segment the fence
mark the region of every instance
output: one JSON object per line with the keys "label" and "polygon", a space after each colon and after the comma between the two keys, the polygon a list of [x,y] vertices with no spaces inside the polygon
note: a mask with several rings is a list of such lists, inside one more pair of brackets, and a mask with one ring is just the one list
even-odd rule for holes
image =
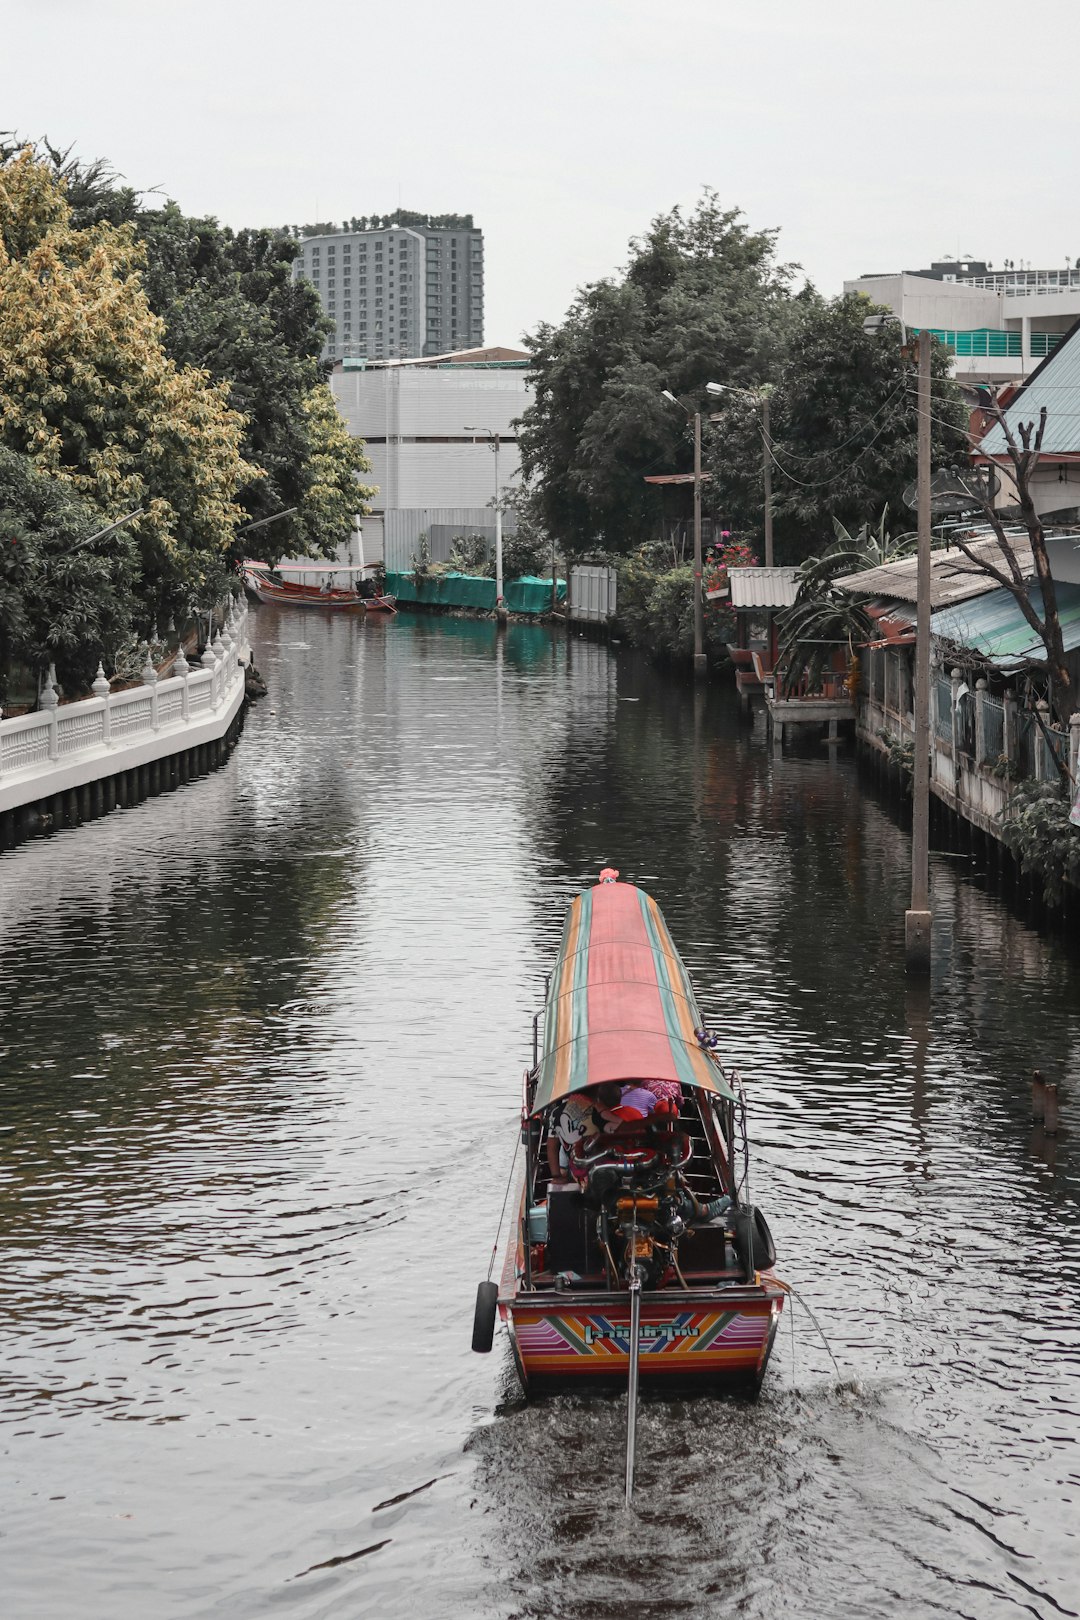
{"label": "fence", "polygon": [[1005,755],[1005,714],[1003,701],[984,692],[980,694],[982,701],[983,747],[983,758],[995,762]]}
{"label": "fence", "polygon": [[214,740],[226,732],[244,697],[247,655],[246,602],[231,605],[222,627],[193,669],[180,649],[170,677],[161,680],[148,659],[140,686],[113,693],[100,667],[91,698],[60,706],[51,675],[44,683],[37,712],[0,720],[0,813]]}
{"label": "fence", "polygon": [[[1069,728],[1050,726],[1048,706],[1041,701],[1036,708],[1021,707],[1015,695],[1007,693],[1002,697],[990,693],[983,677],[969,687],[959,667],[949,675],[940,672],[931,678],[930,721],[934,756],[938,761],[951,759],[958,784],[961,766],[984,781],[1029,778],[1055,780],[1061,771],[1080,781],[1080,713],[1073,715]],[[881,648],[866,653],[859,724],[873,736],[884,730],[910,740],[914,735],[907,675],[900,668],[900,661]],[[962,794],[986,795],[969,781]],[[938,771],[938,778],[945,781],[948,775]]]}
{"label": "fence", "polygon": [[617,575],[613,567],[575,566],[570,571],[568,602],[568,616],[576,621],[609,622],[616,614]]}
{"label": "fence", "polygon": [[952,684],[948,678],[939,676],[934,680],[932,694],[932,727],[936,736],[951,742],[952,734]]}

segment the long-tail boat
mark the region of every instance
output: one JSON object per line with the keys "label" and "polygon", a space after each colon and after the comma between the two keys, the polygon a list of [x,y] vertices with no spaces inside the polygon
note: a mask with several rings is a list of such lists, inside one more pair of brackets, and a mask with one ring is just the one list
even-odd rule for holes
{"label": "long-tail boat", "polygon": [[[525,1074],[522,1118],[525,1164],[500,1282],[479,1285],[473,1348],[491,1349],[497,1308],[508,1327],[518,1372],[527,1392],[614,1381],[630,1387],[627,1495],[633,1486],[633,1424],[639,1378],[664,1388],[720,1386],[754,1396],[761,1388],[787,1291],[772,1269],[776,1257],[765,1217],[746,1200],[748,1158],[741,1084],[720,1062],[683,965],[655,900],[608,868],[599,882],[571,902],[543,1013],[534,1022],[533,1067]],[[651,1111],[618,1105],[643,1088],[659,1098]]]}
{"label": "long-tail boat", "polygon": [[302,573],[310,583],[284,578],[267,563],[245,559],[242,569],[245,586],[261,602],[309,607],[327,610],[362,612],[396,612],[396,597],[376,593],[362,576],[379,565],[325,565],[291,562],[283,565],[289,573]]}

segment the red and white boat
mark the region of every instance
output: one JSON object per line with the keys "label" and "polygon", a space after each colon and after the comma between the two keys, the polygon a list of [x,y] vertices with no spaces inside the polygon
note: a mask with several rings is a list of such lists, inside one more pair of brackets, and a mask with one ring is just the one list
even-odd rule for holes
{"label": "red and white boat", "polygon": [[285,564],[287,573],[304,575],[303,581],[285,578],[272,566],[264,562],[244,559],[242,570],[245,586],[260,602],[337,611],[396,613],[396,600],[393,596],[364,591],[371,583],[362,577],[377,569],[377,564],[355,565],[296,563]]}

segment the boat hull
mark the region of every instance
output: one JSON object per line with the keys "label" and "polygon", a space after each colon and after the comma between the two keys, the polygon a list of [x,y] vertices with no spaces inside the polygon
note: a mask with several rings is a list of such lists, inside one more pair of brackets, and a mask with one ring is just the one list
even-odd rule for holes
{"label": "boat hull", "polygon": [[[785,1296],[783,1286],[765,1275],[759,1287],[738,1293],[726,1289],[723,1298],[714,1293],[646,1294],[642,1297],[638,1371],[642,1383],[756,1389],[764,1376]],[[499,1303],[509,1330],[521,1379],[527,1390],[585,1382],[625,1384],[629,1368],[630,1301],[627,1295],[568,1296],[525,1302],[521,1295]]]}
{"label": "boat hull", "polygon": [[351,612],[385,612],[392,613],[396,611],[396,599],[390,596],[365,598],[351,592],[323,593],[303,587],[278,587],[262,579],[257,577],[248,580],[249,589],[253,591],[261,603],[312,608],[322,611]]}

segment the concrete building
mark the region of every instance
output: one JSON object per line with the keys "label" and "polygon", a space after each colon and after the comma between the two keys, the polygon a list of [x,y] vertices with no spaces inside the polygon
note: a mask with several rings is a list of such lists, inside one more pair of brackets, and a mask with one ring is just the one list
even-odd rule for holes
{"label": "concrete building", "polygon": [[1027,377],[1056,346],[1080,316],[1080,269],[1044,270],[1007,268],[993,273],[983,261],[941,261],[921,270],[864,275],[844,283],[845,292],[859,292],[895,313],[913,333],[927,328],[952,349],[956,379],[970,382],[1017,383]]}
{"label": "concrete building", "polygon": [[426,216],[403,213],[388,217],[385,228],[306,236],[294,272],[307,278],[317,290],[324,309],[336,325],[323,354],[330,359],[360,358],[385,359],[428,356],[483,343],[483,235],[468,216]]}
{"label": "concrete building", "polygon": [[[446,559],[451,535],[465,531],[494,536],[493,502],[515,488],[520,470],[515,421],[530,402],[529,357],[524,351],[490,348],[396,363],[364,365],[346,360],[331,373],[330,386],[350,433],[364,440],[373,471],[364,481],[379,486],[371,514],[363,519],[364,553],[367,561],[382,556],[390,569],[409,569],[420,532],[427,532],[435,561]],[[498,456],[492,450],[497,436]]]}

